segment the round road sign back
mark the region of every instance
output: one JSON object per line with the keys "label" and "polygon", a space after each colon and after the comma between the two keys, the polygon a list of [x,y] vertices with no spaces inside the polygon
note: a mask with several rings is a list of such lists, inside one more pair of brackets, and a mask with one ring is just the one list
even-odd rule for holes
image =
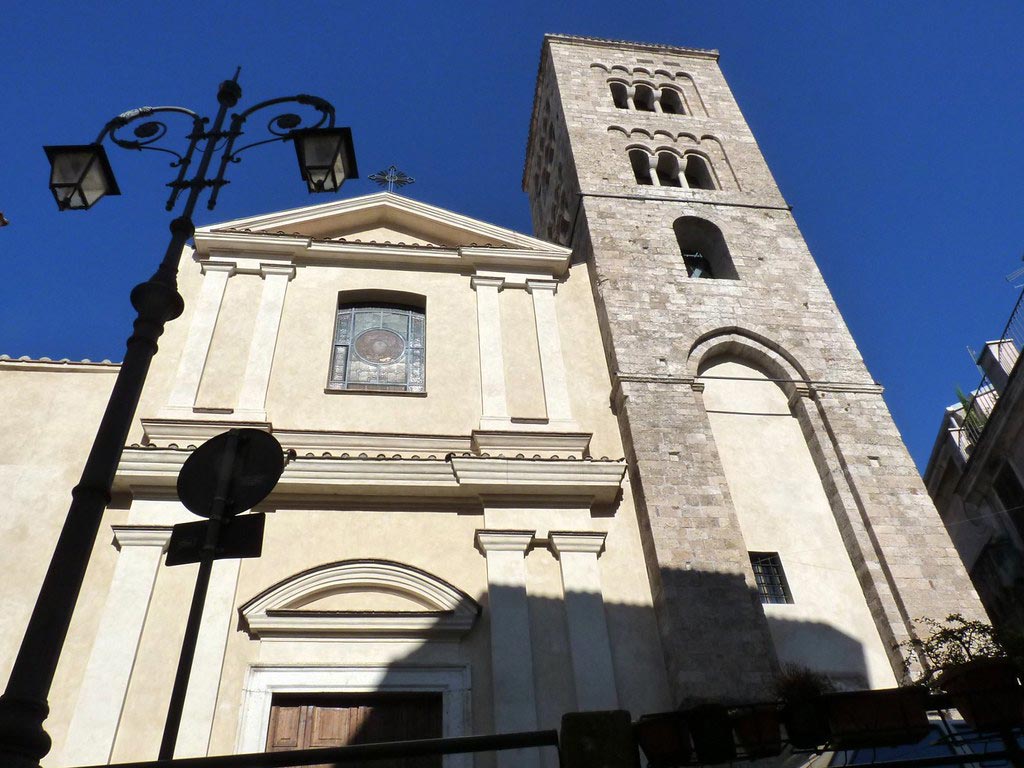
{"label": "round road sign back", "polygon": [[197,448],[185,462],[179,474],[177,485],[179,499],[192,512],[203,517],[210,517],[229,453],[234,452],[224,489],[227,502],[223,511],[223,517],[230,517],[252,508],[266,497],[274,488],[284,469],[283,449],[277,440],[267,432],[250,428],[243,428],[229,431],[216,436]]}

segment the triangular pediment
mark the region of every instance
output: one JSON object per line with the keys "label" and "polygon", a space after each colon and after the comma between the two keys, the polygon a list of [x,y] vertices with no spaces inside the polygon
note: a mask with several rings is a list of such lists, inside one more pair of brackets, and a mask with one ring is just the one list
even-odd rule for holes
{"label": "triangular pediment", "polygon": [[560,247],[532,237],[388,192],[375,194],[231,221],[199,228],[197,234],[228,232],[306,237],[321,241],[357,242],[384,245],[416,245],[446,248],[491,247],[544,251],[565,250]]}

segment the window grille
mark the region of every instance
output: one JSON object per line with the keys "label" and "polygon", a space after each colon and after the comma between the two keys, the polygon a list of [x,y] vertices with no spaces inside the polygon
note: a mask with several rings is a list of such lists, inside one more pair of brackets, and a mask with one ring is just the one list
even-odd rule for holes
{"label": "window grille", "polygon": [[425,316],[422,309],[398,305],[386,305],[351,304],[339,307],[336,321],[329,389],[376,391],[425,392]]}
{"label": "window grille", "polygon": [[785,576],[778,553],[774,552],[751,552],[749,555],[761,603],[766,604],[787,604],[793,601]]}

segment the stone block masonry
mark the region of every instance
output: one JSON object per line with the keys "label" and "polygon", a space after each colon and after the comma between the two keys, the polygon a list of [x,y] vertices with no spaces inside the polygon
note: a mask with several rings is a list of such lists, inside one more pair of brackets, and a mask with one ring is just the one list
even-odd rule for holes
{"label": "stone block masonry", "polygon": [[[574,262],[586,262],[599,313],[620,429],[626,449],[666,660],[678,702],[700,697],[739,700],[765,695],[778,668],[766,619],[755,592],[748,556],[701,396],[700,366],[720,353],[745,358],[781,382],[803,431],[842,538],[882,642],[889,647],[912,636],[916,618],[954,613],[985,615],[880,395],[718,66],[716,52],[549,35],[543,48],[524,176],[537,234],[574,247]],[[627,153],[636,146],[649,152],[693,150],[709,158],[721,183],[713,190],[637,184]],[[690,278],[672,224],[685,215],[707,220],[721,231],[738,280]],[[677,86],[688,100],[686,115],[617,108],[609,93],[609,80]],[[902,675],[899,652],[889,651],[894,671]]]}

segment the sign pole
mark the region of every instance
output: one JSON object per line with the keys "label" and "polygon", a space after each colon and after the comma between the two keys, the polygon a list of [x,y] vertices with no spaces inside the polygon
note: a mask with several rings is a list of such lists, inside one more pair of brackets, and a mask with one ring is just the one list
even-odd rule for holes
{"label": "sign pole", "polygon": [[233,429],[228,432],[226,449],[223,453],[204,543],[202,547],[198,573],[184,636],[159,753],[158,760],[169,760],[173,757],[201,622],[219,537],[229,499],[235,459],[238,447],[239,431]]}

